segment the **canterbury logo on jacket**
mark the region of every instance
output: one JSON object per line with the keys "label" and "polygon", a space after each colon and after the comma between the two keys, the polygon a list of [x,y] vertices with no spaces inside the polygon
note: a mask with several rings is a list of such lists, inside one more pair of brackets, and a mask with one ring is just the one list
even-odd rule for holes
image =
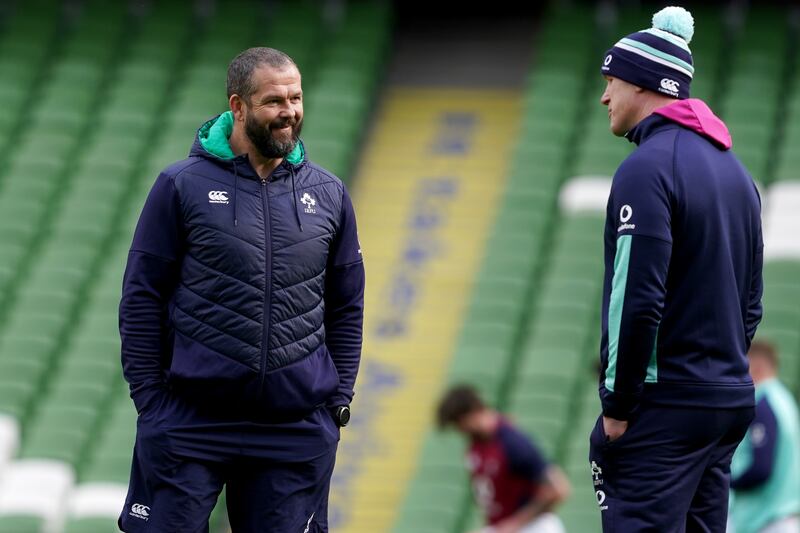
{"label": "canterbury logo on jacket", "polygon": [[605,234],[605,276],[602,321],[602,373],[600,387],[604,415],[626,420],[641,402],[669,405],[726,408],[754,406],[754,391],[745,356],[762,314],[761,300],[763,250],[759,196],[752,178],[731,151],[731,140],[726,127],[701,100],[687,99],[661,108],[638,124],[626,136],[639,147],[622,164],[615,175],[608,204]]}
{"label": "canterbury logo on jacket", "polygon": [[306,159],[302,143],[262,182],[245,155],[234,156],[228,143],[233,121],[227,112],[201,126],[188,158],[165,169],[157,179],[146,201],[133,239],[125,275],[120,311],[123,369],[139,412],[167,386],[198,403],[266,417],[302,416],[323,405],[349,404],[360,358],[363,308],[364,275],[353,207],[341,180]]}

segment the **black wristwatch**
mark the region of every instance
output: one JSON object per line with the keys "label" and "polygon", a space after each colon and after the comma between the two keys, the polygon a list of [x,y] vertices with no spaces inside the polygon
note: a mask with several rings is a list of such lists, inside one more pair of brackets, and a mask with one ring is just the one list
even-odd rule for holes
{"label": "black wristwatch", "polygon": [[351,414],[350,407],[346,405],[335,407],[333,413],[335,421],[339,427],[346,427],[350,420]]}

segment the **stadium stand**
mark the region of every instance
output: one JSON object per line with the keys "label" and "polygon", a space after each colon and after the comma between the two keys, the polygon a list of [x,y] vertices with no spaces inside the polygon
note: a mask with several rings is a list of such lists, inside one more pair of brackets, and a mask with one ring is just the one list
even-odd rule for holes
{"label": "stadium stand", "polygon": [[718,101],[722,86],[721,80],[726,73],[722,70],[727,67],[725,51],[727,43],[726,33],[726,27],[723,23],[724,12],[720,14],[720,10],[701,5],[691,7],[697,30],[694,35],[690,44],[693,55],[694,66],[697,76],[692,80],[691,91],[692,96],[713,104]]}
{"label": "stadium stand", "polygon": [[777,147],[775,171],[772,177],[776,180],[800,180],[800,151],[793,148],[800,145],[800,56],[797,52],[798,43],[798,35],[796,31],[792,38],[790,48],[795,51],[790,57],[789,67],[787,71],[787,81],[783,91],[784,98],[778,112],[779,116],[784,119],[777,124],[777,133],[775,141]]}
{"label": "stadium stand", "polygon": [[764,274],[764,317],[763,322],[757,333],[758,338],[768,339],[777,344],[781,357],[781,378],[796,394],[800,393],[800,304],[800,242],[797,236],[800,229],[800,187],[797,181],[779,181],[770,186],[764,198],[765,211],[764,216],[765,261]]}
{"label": "stadium stand", "polygon": [[[521,130],[517,140],[504,192],[484,254],[481,270],[473,285],[471,302],[449,370],[448,383],[467,381],[476,384],[487,398],[501,405],[509,383],[511,363],[517,349],[530,300],[537,296],[539,287],[535,282],[539,274],[556,204],[555,200],[568,156],[568,146],[576,134],[575,127],[585,82],[592,17],[588,10],[568,10],[556,14],[542,26],[535,50],[537,69],[533,71],[525,91]],[[451,436],[443,437],[430,431],[426,437],[416,476],[411,483],[395,531],[414,531],[429,523],[429,531],[463,530],[466,523],[478,519],[474,511],[464,469],[463,443]],[[542,443],[546,451],[552,454],[551,443]],[[573,70],[563,65],[576,65]],[[443,503],[434,506],[431,501]]]}
{"label": "stadium stand", "polygon": [[[8,110],[0,120],[0,146],[4,147],[0,160],[5,168],[14,162],[9,161],[10,147],[25,124],[25,109],[40,97],[43,85],[42,81],[48,75],[50,68],[50,59],[54,51],[55,41],[61,29],[57,2],[45,0],[37,2],[29,2],[5,19],[0,36],[0,99],[4,109]],[[0,264],[0,294],[3,304],[0,308],[0,313],[6,309],[6,295],[20,264],[24,262],[27,243],[36,229],[36,216],[42,213],[34,207],[20,223],[19,216],[22,211],[18,202],[2,200],[0,212],[0,226],[8,237],[0,244],[3,260]],[[37,176],[48,175],[52,167],[45,164],[38,167],[38,171],[33,173]],[[36,193],[47,194],[47,184],[39,180]]]}
{"label": "stadium stand", "polygon": [[[769,167],[773,172],[764,180],[770,186],[762,192],[765,250],[764,285],[764,320],[756,336],[777,343],[781,356],[780,378],[792,388],[796,395],[800,396],[800,293],[800,241],[797,237],[800,225],[800,152],[797,148],[800,144],[800,56],[798,52],[799,36],[796,26],[789,38],[789,56],[786,69],[785,83],[780,84],[777,111],[778,119],[773,132],[770,162],[775,164]],[[771,14],[773,23],[780,15]]]}
{"label": "stadium stand", "polygon": [[[434,531],[442,521],[434,522],[437,508],[449,508],[430,491],[407,490],[439,386],[443,381],[490,226],[496,210],[508,164],[506,156],[519,128],[515,122],[521,105],[518,93],[504,89],[420,88],[397,87],[388,92],[364,155],[354,191],[354,201],[359,207],[360,240],[373,272],[365,306],[376,310],[365,318],[364,373],[377,363],[389,370],[400,385],[375,397],[375,392],[364,379],[354,402],[354,412],[373,413],[380,409],[380,417],[365,425],[349,427],[343,434],[331,505],[342,512],[330,526],[341,531],[389,531],[398,515],[413,522],[409,530]],[[483,345],[490,335],[507,335],[510,326],[495,322],[472,338]],[[369,430],[382,446],[359,453],[357,443]],[[407,491],[423,509],[397,512]],[[360,474],[343,479],[343,472],[358,468]],[[463,493],[463,485],[449,483],[454,492]],[[448,464],[459,459],[446,451]],[[393,307],[380,304],[386,299],[397,303]],[[463,475],[450,468],[456,479],[463,480]],[[480,103],[492,101],[491,111]],[[352,506],[350,498],[363,503]]]}
{"label": "stadium stand", "polygon": [[313,157],[336,175],[348,178],[353,165],[356,150],[360,145],[368,114],[372,109],[372,98],[380,78],[381,69],[389,49],[389,26],[391,14],[387,4],[370,3],[354,4],[343,23],[330,37],[330,46],[324,46],[319,70],[314,73],[310,90],[306,92],[308,125],[303,134],[304,141],[314,150]]}
{"label": "stadium stand", "polygon": [[[779,104],[785,89],[785,75],[788,64],[789,28],[778,8],[764,8],[749,12],[741,27],[732,37],[734,52],[731,56],[725,88],[718,106],[718,113],[725,119],[734,139],[734,147],[743,163],[760,183],[767,183],[771,180],[772,166],[775,156],[776,138]],[[760,97],[753,98],[754,93]]]}
{"label": "stadium stand", "polygon": [[[488,322],[523,323],[517,332],[521,341],[506,352],[501,341],[486,347],[469,341],[455,353],[451,381],[471,380],[534,436],[545,450],[566,469],[575,493],[559,512],[568,531],[600,531],[594,491],[588,481],[588,436],[599,412],[596,375],[602,271],[602,228],[611,175],[633,147],[609,134],[605,108],[597,104],[604,85],[593,63],[618,32],[613,27],[630,29],[647,26],[646,14],[629,11],[619,16],[598,16],[593,39],[582,38],[593,33],[581,27],[593,25],[592,13],[570,13],[560,26],[560,13],[553,9],[540,30],[529,93],[533,102],[531,123],[541,128],[541,136],[521,136],[518,152],[535,154],[519,177],[531,187],[554,184],[543,204],[553,203],[560,183],[568,175],[589,176],[569,180],[560,193],[560,211],[542,225],[552,237],[533,249],[539,266],[516,287],[530,287],[526,302],[518,307],[491,310]],[[741,156],[759,181],[769,182],[767,161],[774,157],[773,121],[785,91],[784,74],[787,67],[787,26],[775,11],[756,10],[740,29],[731,24],[737,18],[700,6],[693,10],[698,27],[704,28],[692,44],[699,75],[692,88],[693,95],[729,107],[736,146],[746,145]],[[768,254],[765,272],[767,318],[758,335],[778,341],[784,355],[783,375],[788,383],[797,384],[800,325],[797,302],[796,228],[796,202],[790,189],[770,190],[765,204],[778,197],[776,211],[765,210],[765,229],[784,227],[779,236],[769,235],[775,255]],[[474,507],[466,513],[453,513],[449,502],[462,498],[470,508],[470,495],[458,492],[461,444],[430,433],[410,493],[435,494],[449,504],[437,509],[425,503],[425,497],[408,497],[396,531],[411,531],[425,520],[438,524],[430,531],[463,531],[466,524],[478,528],[480,515]],[[770,56],[759,69],[764,79],[749,83],[739,81],[751,72],[739,63],[758,60]],[[534,83],[540,76],[546,80],[553,69],[560,78],[551,94],[569,103],[562,107],[548,97],[547,85]],[[497,262],[498,250],[507,243],[494,234],[482,276]],[[741,53],[730,77],[724,51],[735,38]],[[566,157],[552,181],[547,177],[548,161],[556,153]],[[508,270],[518,272],[527,268],[519,247],[509,247],[517,264]],[[473,310],[480,307],[482,277],[476,281],[471,305]],[[506,372],[515,377],[497,392],[497,376]],[[559,126],[574,128],[577,134],[561,136]],[[549,35],[571,37],[569,48]],[[464,331],[483,327],[466,319]],[[762,49],[756,36],[770,31]],[[576,84],[565,83],[567,76],[581,74]],[[414,520],[415,501],[425,519]],[[549,42],[563,56],[547,54]],[[491,358],[497,365],[480,365],[482,358]],[[585,65],[589,58],[587,75],[573,65]],[[472,374],[461,370],[462,366],[481,370]],[[778,252],[780,238],[789,250]],[[575,36],[565,27],[577,23]],[[751,98],[756,89],[765,99]],[[745,99],[758,100],[755,104],[740,104]],[[795,103],[790,91],[786,106]],[[746,114],[751,107],[758,107],[756,114]],[[787,129],[791,136],[793,123],[788,120]],[[786,149],[787,158],[794,157],[792,149]]]}
{"label": "stadium stand", "polygon": [[[225,68],[235,54],[249,45],[271,45],[292,54],[303,72],[307,103],[304,139],[310,157],[348,181],[358,165],[358,179],[351,185],[369,265],[368,316],[363,365],[353,424],[343,436],[331,502],[331,528],[343,532],[459,533],[482,523],[467,484],[462,441],[431,428],[432,406],[445,385],[468,380],[519,423],[569,475],[574,496],[558,511],[570,533],[599,532],[599,517],[588,471],[588,435],[599,411],[596,381],[604,209],[611,175],[633,146],[609,134],[597,62],[616,36],[647,26],[649,11],[596,11],[589,3],[549,9],[534,34],[535,56],[521,94],[463,90],[434,92],[397,88],[385,93],[377,115],[371,116],[391,44],[392,10],[388,2],[345,2],[325,12],[313,1],[280,0],[255,17],[249,0],[198,2],[160,1],[150,4],[101,1],[16,0],[0,10],[0,174],[0,467],[0,533],[111,533],[125,496],[137,417],[120,372],[116,313],[127,249],[143,200],[160,169],[186,155],[196,127],[224,108]],[[757,336],[777,342],[782,356],[781,378],[800,396],[800,75],[797,29],[782,12],[763,5],[745,10],[741,5],[723,11],[702,6],[692,9],[699,29],[692,44],[698,74],[692,95],[706,99],[730,124],[736,150],[763,188],[765,241],[765,318]],[[224,529],[224,497],[212,517],[213,528]],[[504,102],[489,114],[471,113],[487,100]],[[475,120],[482,121],[488,137],[470,137]],[[374,120],[374,131],[366,145],[363,131]],[[402,332],[403,324],[414,324],[414,335]]]}
{"label": "stadium stand", "polygon": [[[599,413],[597,394],[597,375],[593,371],[599,339],[598,323],[602,290],[602,238],[606,203],[610,186],[610,178],[589,177],[573,179],[566,183],[560,194],[560,218],[557,243],[554,247],[546,286],[555,300],[554,311],[561,307],[563,311],[551,316],[544,300],[540,311],[545,320],[557,320],[540,325],[554,327],[562,341],[543,354],[559,362],[562,367],[560,377],[564,384],[558,389],[562,402],[568,402],[572,414],[561,421],[561,452],[559,459],[574,486],[573,496],[560,511],[568,531],[599,531],[599,522],[594,489],[588,482],[588,434]],[[558,352],[568,334],[573,349],[568,353]],[[564,303],[563,293],[575,295]],[[566,332],[564,324],[570,324]]]}
{"label": "stadium stand", "polygon": [[[236,0],[219,1],[215,8],[228,16],[212,22],[186,2],[159,2],[150,11],[135,12],[122,3],[86,2],[76,14],[53,2],[21,2],[0,39],[0,70],[16,82],[1,84],[0,96],[10,109],[20,109],[25,97],[36,96],[29,124],[11,113],[3,116],[1,141],[10,143],[12,130],[21,141],[9,155],[8,168],[0,183],[1,226],[15,238],[4,242],[1,281],[5,320],[0,336],[0,468],[0,532],[66,531],[77,533],[117,531],[115,523],[125,495],[137,417],[120,374],[116,315],[122,274],[132,231],[145,196],[160,169],[186,155],[196,129],[204,120],[225,109],[225,75],[228,62],[246,46],[269,45],[299,52],[301,66],[310,79],[329,80],[331,89],[305,86],[323,102],[305,113],[311,123],[328,115],[343,85],[353,84],[349,95],[360,103],[337,121],[352,133],[333,148],[320,146],[318,162],[335,167],[345,180],[368,112],[388,40],[389,10],[373,4],[355,5],[343,12],[340,22],[325,26],[320,11],[310,2],[281,2],[273,12],[253,17],[251,2]],[[330,53],[317,60],[311,52],[324,39],[331,43]],[[62,32],[59,51],[46,48],[56,29]],[[312,31],[285,31],[300,17]],[[277,28],[274,40],[263,34],[264,26]],[[305,143],[310,154],[317,153],[314,136]],[[221,519],[221,503],[212,522]]]}

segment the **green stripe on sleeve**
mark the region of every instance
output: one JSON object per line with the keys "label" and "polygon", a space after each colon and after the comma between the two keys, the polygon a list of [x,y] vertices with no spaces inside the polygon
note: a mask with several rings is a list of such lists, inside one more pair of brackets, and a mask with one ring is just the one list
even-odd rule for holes
{"label": "green stripe on sleeve", "polygon": [[608,362],[606,373],[605,388],[614,393],[619,342],[619,338],[622,314],[628,274],[632,235],[624,235],[618,238],[614,266],[614,273],[608,313]]}
{"label": "green stripe on sleeve", "polygon": [[658,370],[657,365],[657,348],[658,328],[656,331],[656,337],[654,341],[653,348],[647,370],[647,373],[645,381],[647,383],[654,383],[658,382],[658,378],[657,373]]}

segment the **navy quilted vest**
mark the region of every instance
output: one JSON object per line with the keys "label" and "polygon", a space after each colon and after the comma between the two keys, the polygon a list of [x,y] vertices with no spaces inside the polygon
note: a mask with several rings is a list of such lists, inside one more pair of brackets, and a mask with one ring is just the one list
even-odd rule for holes
{"label": "navy quilted vest", "polygon": [[323,403],[338,387],[338,376],[325,343],[323,296],[329,248],[340,223],[343,189],[341,180],[303,158],[295,164],[285,160],[266,181],[260,179],[244,155],[225,160],[211,154],[196,139],[189,158],[164,170],[173,176],[182,211],[185,247],[180,272],[180,282],[170,302],[170,322],[174,338],[169,380],[174,387],[205,402],[242,401],[259,412],[300,413],[310,411]]}

